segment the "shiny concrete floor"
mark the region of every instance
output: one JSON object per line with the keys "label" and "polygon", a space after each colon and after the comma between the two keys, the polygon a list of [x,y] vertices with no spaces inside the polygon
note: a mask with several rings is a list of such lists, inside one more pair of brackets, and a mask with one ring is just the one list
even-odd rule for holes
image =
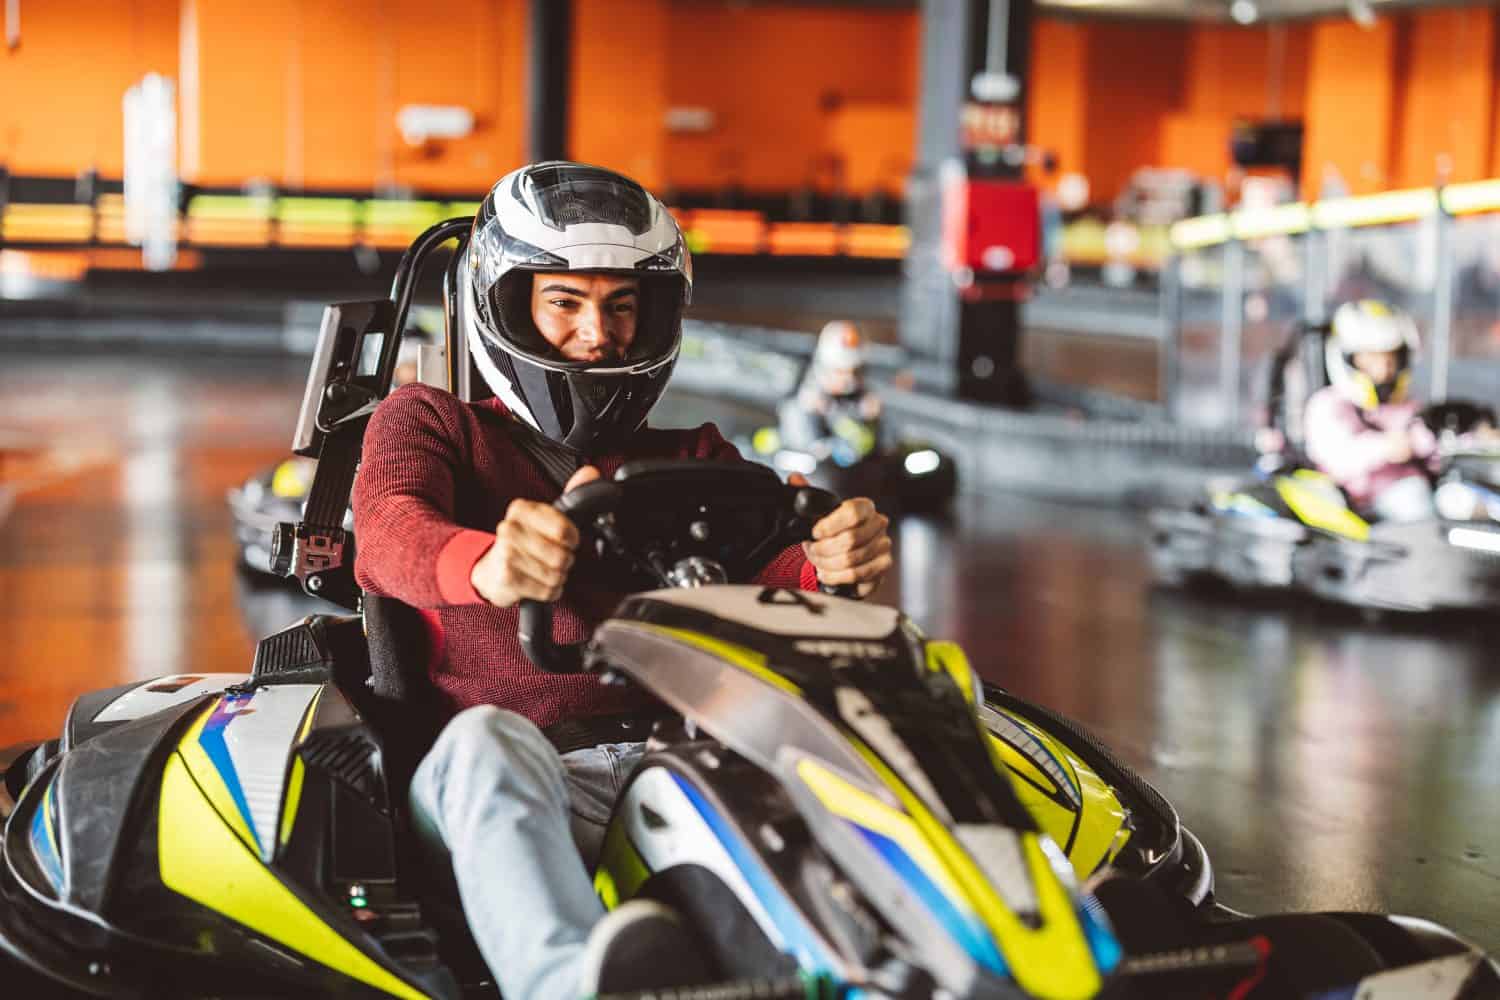
{"label": "shiny concrete floor", "polygon": [[[899,565],[879,597],[902,606],[932,633],[961,640],[987,677],[1072,715],[1094,729],[1158,785],[1202,839],[1217,864],[1222,901],[1250,912],[1343,908],[1405,912],[1440,920],[1492,949],[1500,949],[1500,668],[1494,655],[1500,623],[1471,619],[1367,624],[1357,614],[1262,599],[1160,592],[1148,586],[1140,515],[1015,497],[968,497],[944,521],[907,520],[898,527]],[[0,362],[0,487],[15,494],[0,534],[0,744],[55,735],[70,699],[85,690],[163,673],[247,669],[254,635],[298,612],[283,595],[246,588],[235,572],[224,489],[284,454],[300,393],[304,363],[11,355]],[[679,401],[667,414],[677,420],[702,419],[702,405]]]}

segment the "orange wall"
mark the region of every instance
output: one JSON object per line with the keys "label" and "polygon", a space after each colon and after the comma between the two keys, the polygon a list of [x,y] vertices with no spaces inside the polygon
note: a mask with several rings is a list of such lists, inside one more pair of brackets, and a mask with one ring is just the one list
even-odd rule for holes
{"label": "orange wall", "polygon": [[1088,65],[1089,35],[1087,25],[1081,22],[1039,18],[1034,22],[1030,80],[1026,96],[1028,141],[1047,148],[1057,157],[1058,173],[1088,173],[1087,116],[1090,95],[1088,91]]}
{"label": "orange wall", "polygon": [[[70,174],[92,166],[116,176],[122,168],[121,97],[130,84],[152,69],[179,80],[183,175],[192,182],[234,186],[258,177],[293,187],[366,189],[393,184],[442,191],[480,191],[525,156],[526,0],[450,0],[439,17],[425,0],[223,0],[75,0],[70,4],[24,3],[22,47],[0,53],[0,160],[18,173]],[[1097,201],[1109,201],[1139,165],[1182,166],[1219,178],[1227,172],[1229,126],[1234,118],[1302,117],[1307,127],[1304,174],[1314,194],[1327,163],[1356,191],[1432,182],[1439,155],[1451,158],[1454,180],[1500,174],[1500,84],[1495,7],[1468,7],[1385,16],[1369,31],[1340,18],[1270,28],[1037,19],[1028,102],[1030,140],[1056,153],[1061,169],[1088,175]],[[656,187],[711,189],[731,179],[750,189],[795,189],[839,159],[850,190],[895,189],[909,167],[914,141],[921,19],[915,10],[675,0],[576,0],[570,138],[572,156],[617,167]],[[396,109],[410,103],[459,104],[477,113],[477,129],[468,139],[416,148],[404,144],[395,127]],[[706,108],[715,122],[706,133],[669,133],[664,118],[673,107]]]}
{"label": "orange wall", "polygon": [[1495,11],[1487,8],[1460,8],[1427,12],[1407,19],[1405,35],[1407,61],[1395,133],[1401,140],[1395,144],[1391,171],[1395,187],[1431,185],[1438,176],[1438,157],[1446,156],[1454,181],[1484,178],[1490,169],[1495,79]]}
{"label": "orange wall", "polygon": [[70,3],[23,3],[20,47],[8,52],[0,42],[0,161],[16,173],[70,175],[94,166],[105,176],[119,176],[123,169],[123,98],[127,89],[149,71],[177,77],[178,0],[137,0],[129,5],[113,0],[80,0]]}
{"label": "orange wall", "polygon": [[1062,20],[1038,19],[1033,40],[1033,75],[1028,95],[1029,140],[1055,154],[1059,173],[1080,172],[1090,180],[1094,201],[1109,202],[1141,165],[1183,167],[1220,179],[1229,171],[1229,140],[1234,119],[1300,118],[1305,101],[1309,30],[1303,25],[1284,25],[1272,30],[1172,24]]}
{"label": "orange wall", "polygon": [[1229,142],[1235,120],[1301,120],[1304,111],[1310,32],[1304,24],[1286,24],[1250,29],[1221,26],[1200,26],[1192,31],[1187,48],[1181,105],[1164,119],[1160,162],[1165,165],[1189,169],[1206,176],[1223,178],[1231,168]]}
{"label": "orange wall", "polygon": [[568,144],[571,158],[623,171],[650,189],[661,186],[667,179],[666,134],[662,126],[667,107],[668,47],[671,6],[666,0],[632,0],[628,7],[617,0],[575,0],[573,7],[572,89]]}
{"label": "orange wall", "polygon": [[1314,24],[1308,83],[1307,125],[1304,143],[1304,192],[1312,198],[1322,189],[1325,168],[1334,168],[1352,193],[1369,193],[1390,187],[1389,166],[1394,115],[1397,21],[1384,17],[1368,30],[1348,20],[1323,20]]}
{"label": "orange wall", "polygon": [[[256,177],[291,186],[365,188],[393,184],[440,190],[480,190],[523,158],[524,8],[521,1],[450,0],[440,18],[422,0],[264,0],[251,8],[235,0],[185,0],[183,23],[183,178],[205,185],[234,185]],[[406,145],[396,127],[397,109],[408,104],[460,105],[475,111],[477,127],[469,137],[419,147]]]}
{"label": "orange wall", "polygon": [[[1089,25],[1086,138],[1088,153],[1088,176],[1096,200],[1114,197],[1138,166],[1162,165],[1160,150],[1163,133],[1164,110],[1181,105],[1185,86],[1184,61],[1191,30],[1184,25],[1155,23],[1097,22]],[[1044,137],[1035,133],[1032,141],[1044,143]]]}
{"label": "orange wall", "polygon": [[[715,187],[731,176],[748,189],[789,189],[802,185],[814,171],[819,158],[843,153],[832,144],[836,113],[827,102],[914,109],[917,93],[919,21],[916,12],[907,10],[849,9],[767,4],[704,3],[699,0],[671,0],[669,5],[667,91],[670,105],[708,108],[716,117],[714,129],[702,134],[669,134],[666,139],[669,181],[678,188]],[[874,134],[862,134],[864,160],[882,163],[893,159],[908,164],[915,143],[913,127],[899,121]]]}

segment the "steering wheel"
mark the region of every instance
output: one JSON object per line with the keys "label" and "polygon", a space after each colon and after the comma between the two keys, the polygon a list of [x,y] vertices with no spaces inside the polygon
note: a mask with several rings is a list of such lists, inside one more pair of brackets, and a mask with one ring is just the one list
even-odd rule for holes
{"label": "steering wheel", "polygon": [[[640,461],[624,464],[611,480],[596,480],[567,492],[553,504],[580,530],[580,548],[660,587],[688,587],[714,583],[747,582],[784,548],[810,538],[812,526],[838,506],[839,498],[820,488],[784,484],[768,467],[748,462],[708,462],[692,459]],[[518,639],[531,661],[541,669],[558,674],[581,671],[583,643],[559,646],[552,638],[552,604],[523,599],[519,609]],[[830,594],[853,596],[857,588],[848,584],[819,588]]]}

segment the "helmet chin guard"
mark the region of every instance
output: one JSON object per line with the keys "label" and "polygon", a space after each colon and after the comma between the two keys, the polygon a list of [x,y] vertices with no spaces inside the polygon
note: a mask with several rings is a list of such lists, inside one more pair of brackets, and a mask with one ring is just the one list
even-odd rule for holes
{"label": "helmet chin guard", "polygon": [[[682,311],[691,294],[691,262],[680,231],[665,207],[636,183],[610,170],[575,163],[549,162],[526,166],[503,177],[483,202],[459,271],[465,276],[459,311],[471,355],[491,391],[518,417],[549,438],[586,452],[618,442],[642,426],[668,383],[680,347]],[[530,314],[531,283],[533,274],[571,272],[624,275],[639,280],[639,307],[635,337],[624,357],[582,362],[568,360],[541,336]]]}

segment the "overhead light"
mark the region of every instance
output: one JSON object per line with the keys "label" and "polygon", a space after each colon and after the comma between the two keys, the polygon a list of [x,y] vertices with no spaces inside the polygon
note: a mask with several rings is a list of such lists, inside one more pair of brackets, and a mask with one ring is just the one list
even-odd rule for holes
{"label": "overhead light", "polygon": [[1348,0],[1348,9],[1351,19],[1363,28],[1370,28],[1375,25],[1376,19],[1371,0]]}
{"label": "overhead light", "polygon": [[1229,9],[1231,17],[1237,24],[1248,25],[1253,23],[1259,18],[1259,11],[1254,0],[1234,0]]}

